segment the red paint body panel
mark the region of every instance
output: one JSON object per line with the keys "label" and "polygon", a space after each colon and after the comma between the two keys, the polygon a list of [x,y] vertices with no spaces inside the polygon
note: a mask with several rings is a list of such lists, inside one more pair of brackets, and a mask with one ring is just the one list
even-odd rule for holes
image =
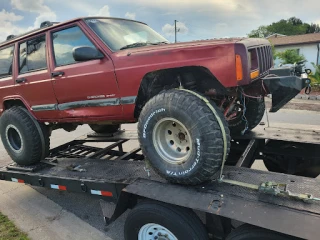
{"label": "red paint body panel", "polygon": [[[120,91],[122,96],[126,96],[137,95],[141,80],[148,73],[156,70],[188,66],[201,66],[209,69],[216,78],[226,87],[236,86],[237,84],[235,76],[235,71],[230,71],[230,69],[235,69],[234,44],[232,43],[221,43],[205,41],[204,42],[163,45],[150,47],[144,47],[117,52],[112,55],[115,67],[116,74],[119,84]],[[126,80],[131,76],[130,81]]]}
{"label": "red paint body panel", "polygon": [[[200,41],[133,48],[112,52],[94,32],[79,18],[53,26],[41,29],[37,31],[1,44],[0,48],[15,44],[15,54],[13,64],[14,68],[13,76],[0,79],[0,114],[4,108],[3,104],[6,99],[20,99],[39,121],[56,122],[72,122],[85,123],[95,121],[107,121],[130,122],[135,121],[134,116],[135,103],[122,104],[121,98],[137,96],[141,81],[146,74],[157,70],[183,67],[188,66],[200,66],[208,69],[218,80],[226,88],[249,84],[251,81],[248,77],[247,45],[251,45],[245,40],[220,40]],[[75,25],[81,28],[84,33],[105,57],[101,59],[94,60],[63,66],[56,66],[55,64],[52,44],[51,33]],[[18,75],[18,44],[42,33],[46,33],[47,69]],[[235,54],[241,54],[245,76],[242,81],[236,81],[235,60]],[[99,106],[91,107],[84,104],[93,99],[109,100],[117,99],[120,103],[107,106]],[[57,108],[49,110],[34,111],[30,108],[40,105],[49,105]],[[71,107],[67,109],[59,108],[59,106],[76,102],[85,102],[82,107]],[[15,84],[15,80],[22,77],[27,79],[26,83]],[[51,72],[63,72],[63,76],[51,77]],[[252,45],[266,44],[261,39]]]}
{"label": "red paint body panel", "polygon": [[0,114],[1,114],[5,107],[4,106],[4,101],[10,99],[14,99],[16,94],[16,89],[14,85],[13,78],[11,77],[7,77],[5,78],[1,78],[0,81],[0,95],[1,99],[0,108]]}

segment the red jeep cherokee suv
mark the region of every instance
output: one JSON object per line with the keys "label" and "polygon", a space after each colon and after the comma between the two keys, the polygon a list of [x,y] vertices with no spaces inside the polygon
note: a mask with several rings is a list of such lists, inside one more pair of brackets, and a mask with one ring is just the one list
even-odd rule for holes
{"label": "red jeep cherokee suv", "polygon": [[[61,23],[44,22],[39,29],[19,36],[10,35],[5,42],[0,44],[0,130],[2,142],[12,159],[19,165],[35,164],[49,155],[49,138],[52,130],[60,128],[71,131],[81,124],[89,124],[96,133],[115,133],[119,128],[121,123],[130,123],[139,122],[138,127],[139,138],[142,150],[152,167],[162,176],[173,182],[188,184],[194,184],[208,180],[218,171],[228,155],[230,140],[230,133],[237,134],[254,128],[264,115],[264,95],[269,93],[270,79],[263,81],[273,64],[272,52],[269,42],[263,39],[231,39],[198,41],[172,44],[145,24],[137,21],[113,18],[90,17],[76,19]],[[273,107],[274,112],[284,104],[280,100]],[[289,100],[295,95],[291,92],[281,99]],[[276,82],[282,79],[274,77]]]}

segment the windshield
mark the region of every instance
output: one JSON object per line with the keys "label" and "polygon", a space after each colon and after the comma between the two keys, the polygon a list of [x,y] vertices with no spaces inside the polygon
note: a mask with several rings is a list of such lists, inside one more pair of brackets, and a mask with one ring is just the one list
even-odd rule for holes
{"label": "windshield", "polygon": [[119,19],[85,19],[86,22],[89,26],[113,51],[117,51],[122,49],[135,47],[139,47],[151,44],[151,45],[164,43],[168,43],[168,40],[167,40],[148,26],[144,24],[132,21]]}

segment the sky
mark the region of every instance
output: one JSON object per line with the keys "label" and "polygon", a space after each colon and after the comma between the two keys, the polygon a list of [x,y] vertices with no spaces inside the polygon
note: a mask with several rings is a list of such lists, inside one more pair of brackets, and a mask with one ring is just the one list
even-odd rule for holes
{"label": "sky", "polygon": [[187,41],[205,39],[233,37],[243,37],[251,31],[261,25],[268,25],[281,19],[285,19],[295,16],[308,23],[320,23],[320,5],[319,0],[204,0],[0,0],[0,41],[3,41],[8,35],[12,34],[16,35],[39,27],[41,22],[48,20],[61,22],[67,20],[78,17],[87,16],[105,16],[135,19],[146,23],[155,30],[172,42],[174,41],[174,20],[178,20],[177,25],[179,31],[177,37],[177,41]]}

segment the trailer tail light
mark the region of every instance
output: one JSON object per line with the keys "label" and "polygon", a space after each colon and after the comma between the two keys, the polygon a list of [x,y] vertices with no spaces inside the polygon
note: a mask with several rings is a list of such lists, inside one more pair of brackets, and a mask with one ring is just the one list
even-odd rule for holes
{"label": "trailer tail light", "polygon": [[243,79],[243,75],[242,62],[241,57],[240,55],[236,55],[236,77],[237,81],[241,81]]}
{"label": "trailer tail light", "polygon": [[106,191],[94,190],[89,191],[92,193],[90,194],[103,196],[112,197],[113,196],[112,192]]}
{"label": "trailer tail light", "polygon": [[66,189],[67,191],[66,186],[60,185],[51,184],[50,187],[53,189],[61,190],[66,191]]}
{"label": "trailer tail light", "polygon": [[11,181],[14,182],[21,183],[25,183],[25,181],[21,179],[13,178],[11,178]]}

